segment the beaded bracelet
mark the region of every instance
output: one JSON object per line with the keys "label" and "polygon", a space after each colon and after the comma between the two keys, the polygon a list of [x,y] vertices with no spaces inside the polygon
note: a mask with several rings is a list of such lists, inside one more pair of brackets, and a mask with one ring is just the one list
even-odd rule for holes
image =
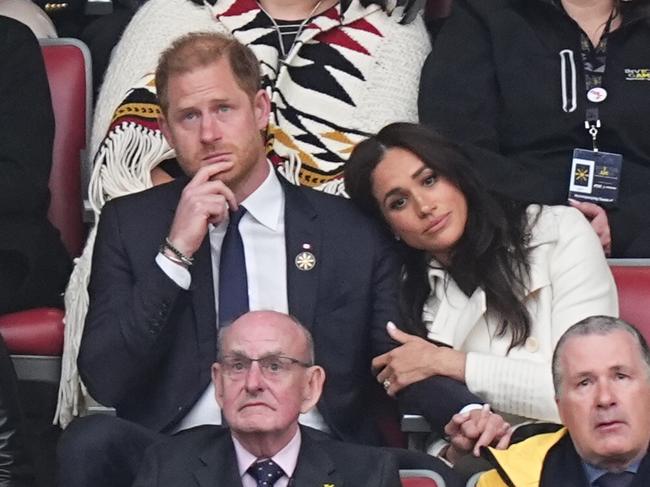
{"label": "beaded bracelet", "polygon": [[172,258],[168,256],[172,261],[189,266],[193,264],[194,260],[193,257],[189,257],[184,254],[174,246],[171,242],[168,237],[166,237],[160,248],[161,253],[165,254],[166,249],[170,251],[178,260]]}

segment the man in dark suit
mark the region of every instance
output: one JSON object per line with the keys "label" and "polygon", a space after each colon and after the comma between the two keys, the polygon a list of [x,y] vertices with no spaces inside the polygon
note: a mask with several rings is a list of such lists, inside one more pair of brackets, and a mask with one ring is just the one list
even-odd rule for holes
{"label": "man in dark suit", "polygon": [[478,482],[478,487],[504,487],[508,485],[538,485],[542,487],[640,487],[650,485],[650,351],[644,338],[635,328],[622,320],[603,316],[595,316],[584,319],[567,330],[557,344],[553,359],[553,376],[559,413],[565,427],[556,432],[532,437],[501,452],[492,449],[491,456],[499,468],[483,475]]}
{"label": "man in dark suit", "polygon": [[[210,367],[216,358],[217,327],[248,309],[269,309],[291,313],[308,326],[314,336],[316,361],[329,375],[318,405],[300,421],[323,430],[338,439],[373,444],[381,441],[369,405],[375,384],[370,373],[370,359],[394,346],[384,328],[388,320],[397,320],[396,287],[399,266],[389,238],[345,200],[288,184],[275,174],[265,156],[263,137],[270,109],[268,94],[260,89],[259,64],[251,51],[232,39],[213,34],[194,34],[178,40],[162,57],[155,77],[162,110],[161,126],[188,178],[109,202],[103,210],[95,245],[90,286],[90,304],[78,361],[80,373],[92,396],[104,404],[116,407],[118,418],[90,417],[72,422],[59,443],[59,484],[67,486],[129,485],[146,446],[165,435],[199,425],[222,422],[210,385]],[[453,413],[475,398],[461,390],[458,397],[445,397]],[[103,468],[107,458],[112,459],[110,476]]]}
{"label": "man in dark suit", "polygon": [[225,487],[238,486],[318,486],[369,485],[376,487],[400,485],[396,461],[391,455],[378,449],[348,444],[332,440],[322,433],[307,427],[299,427],[298,416],[316,405],[326,376],[323,368],[314,364],[313,342],[308,330],[288,315],[265,310],[244,314],[231,325],[220,329],[218,360],[212,367],[212,378],[216,391],[216,398],[230,429],[213,426],[203,426],[187,430],[167,441],[156,444],[149,449],[134,485],[138,487],[173,486]]}

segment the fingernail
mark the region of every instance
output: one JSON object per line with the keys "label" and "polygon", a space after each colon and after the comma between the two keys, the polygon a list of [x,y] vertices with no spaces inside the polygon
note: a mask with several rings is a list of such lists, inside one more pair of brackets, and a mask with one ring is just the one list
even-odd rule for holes
{"label": "fingernail", "polygon": [[391,321],[388,321],[386,327],[390,330],[394,330],[396,329],[396,325]]}
{"label": "fingernail", "polygon": [[580,202],[572,198],[568,198],[568,202],[575,204],[579,204]]}

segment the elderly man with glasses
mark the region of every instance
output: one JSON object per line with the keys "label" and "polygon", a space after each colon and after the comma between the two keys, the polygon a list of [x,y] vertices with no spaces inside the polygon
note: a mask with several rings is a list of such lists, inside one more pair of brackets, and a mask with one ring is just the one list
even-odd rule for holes
{"label": "elderly man with glasses", "polygon": [[223,486],[264,487],[348,485],[400,486],[396,461],[389,453],[374,448],[347,444],[331,440],[323,433],[305,426],[299,426],[298,417],[316,405],[321,393],[325,379],[325,370],[314,363],[313,343],[309,331],[293,318],[285,314],[271,311],[256,311],[245,314],[228,326],[220,328],[218,360],[212,367],[212,379],[215,386],[216,399],[230,428],[203,426],[188,430],[167,441],[156,444],[149,449],[135,484],[139,487],[159,485],[172,486],[202,485],[216,487]]}

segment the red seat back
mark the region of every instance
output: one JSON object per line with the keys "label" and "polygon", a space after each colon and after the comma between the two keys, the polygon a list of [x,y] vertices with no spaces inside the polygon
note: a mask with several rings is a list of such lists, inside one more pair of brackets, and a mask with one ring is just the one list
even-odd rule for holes
{"label": "red seat back", "polygon": [[402,487],[439,487],[435,480],[429,478],[423,477],[413,477],[401,479],[401,483]]}
{"label": "red seat back", "polygon": [[63,320],[64,314],[63,310],[52,308],[37,308],[8,314],[0,315],[0,332],[11,354],[37,355],[44,356],[60,356],[63,350],[64,330]]}
{"label": "red seat back", "polygon": [[51,200],[48,216],[53,225],[60,231],[63,243],[71,256],[79,256],[86,236],[83,221],[82,184],[82,163],[89,133],[91,98],[90,56],[87,46],[80,41],[73,39],[44,39],[40,41],[50,88],[55,119],[55,133],[52,166],[49,183],[51,194]]}
{"label": "red seat back", "polygon": [[[90,56],[87,47],[80,41],[73,39],[41,39],[41,46],[51,93],[55,122],[55,131],[50,178],[49,183],[51,198],[48,216],[53,225],[60,231],[62,240],[69,254],[74,257],[80,255],[84,243],[85,231],[83,220],[82,183],[83,154],[88,144],[91,97]],[[38,308],[7,314],[0,317],[0,330],[10,352],[21,355],[61,356],[63,345],[63,310],[48,308]]]}
{"label": "red seat back", "polygon": [[445,487],[446,483],[440,474],[432,470],[420,469],[409,470],[401,469],[399,472],[402,487]]}
{"label": "red seat back", "polygon": [[622,265],[614,261],[610,263],[610,267],[614,276],[618,290],[620,313],[621,318],[634,325],[644,336],[650,342],[650,306],[648,302],[650,299],[650,259],[646,265]]}

